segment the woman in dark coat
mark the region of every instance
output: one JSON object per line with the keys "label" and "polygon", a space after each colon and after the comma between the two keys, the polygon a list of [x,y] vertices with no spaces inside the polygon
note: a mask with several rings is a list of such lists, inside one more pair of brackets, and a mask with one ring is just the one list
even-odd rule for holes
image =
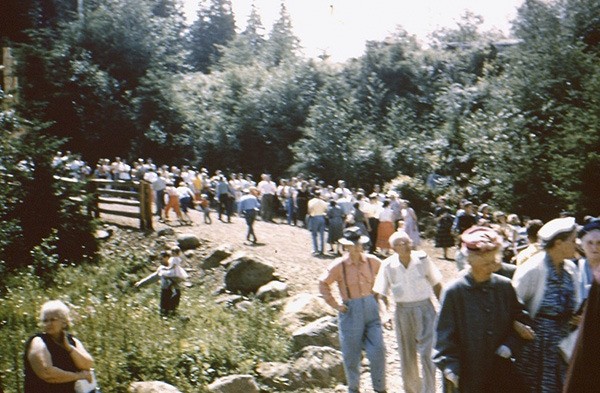
{"label": "woman in dark coat", "polygon": [[580,331],[576,347],[571,361],[563,391],[565,393],[594,393],[600,391],[600,363],[598,359],[600,352],[600,247],[600,221],[596,220],[585,225],[580,234],[582,247],[593,274],[593,280],[587,301],[583,319],[580,326]]}
{"label": "woman in dark coat", "polygon": [[434,217],[436,221],[436,226],[435,247],[443,249],[443,258],[448,260],[447,249],[454,246],[455,239],[452,234],[452,226],[454,221],[454,217],[451,213],[450,209],[445,205],[445,198],[439,196],[438,201],[438,205],[434,211]]}

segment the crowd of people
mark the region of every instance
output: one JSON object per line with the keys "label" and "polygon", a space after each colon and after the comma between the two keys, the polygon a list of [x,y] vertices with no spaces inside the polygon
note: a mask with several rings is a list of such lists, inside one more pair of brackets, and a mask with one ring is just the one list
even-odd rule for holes
{"label": "crowd of people", "polygon": [[[169,220],[169,206],[183,224],[187,221],[186,209],[197,208],[204,211],[205,223],[211,223],[210,212],[216,210],[220,221],[227,223],[235,213],[245,218],[248,228],[246,239],[252,245],[258,241],[253,226],[255,220],[302,226],[311,232],[314,256],[330,253],[337,256],[318,279],[320,293],[328,304],[338,312],[339,340],[349,392],[359,392],[362,351],[366,351],[374,391],[386,392],[384,327],[395,330],[405,392],[435,392],[436,367],[441,372],[445,392],[594,392],[598,385],[589,383],[600,375],[595,358],[600,341],[596,325],[599,317],[600,247],[600,219],[589,217],[580,226],[567,214],[544,223],[535,219],[523,219],[464,199],[453,213],[443,197],[438,198],[433,214],[436,224],[435,245],[442,250],[443,258],[451,260],[451,249],[459,272],[455,280],[443,286],[441,272],[420,247],[421,240],[417,217],[409,202],[393,191],[385,192],[377,185],[371,190],[349,189],[342,179],[335,186],[299,175],[275,183],[268,174],[262,174],[258,183],[250,175],[216,172],[211,176],[205,168],[195,171],[188,167],[156,167],[151,160],[140,160],[123,175],[124,160],[101,160],[96,169],[85,175],[123,180],[142,179],[151,183],[155,192],[156,214],[163,220]],[[59,318],[67,326],[68,317],[53,309],[41,312],[46,333],[57,337],[49,341],[38,335],[31,339],[27,355],[31,380],[44,379],[38,366],[52,361],[50,346],[56,344],[70,355],[77,349],[76,370],[88,370],[92,361],[79,342],[66,337],[53,322]],[[176,309],[180,293],[177,284],[185,274],[179,266],[178,250],[171,250],[155,273],[138,282],[136,286],[161,280],[161,312],[167,315]],[[63,380],[89,379],[89,375],[70,370]],[[568,337],[575,337],[572,348],[565,344]],[[63,168],[74,169],[66,160]],[[437,310],[433,299],[440,301]]]}

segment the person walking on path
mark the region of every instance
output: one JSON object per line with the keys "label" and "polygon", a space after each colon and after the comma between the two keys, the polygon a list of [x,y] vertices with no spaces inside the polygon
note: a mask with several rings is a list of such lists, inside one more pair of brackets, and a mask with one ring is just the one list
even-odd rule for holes
{"label": "person walking on path", "polygon": [[581,302],[578,268],[571,260],[575,256],[577,232],[577,226],[574,218],[566,217],[552,220],[543,225],[538,234],[543,251],[535,255],[517,268],[512,281],[519,299],[524,303],[535,324],[536,339],[524,346],[521,356],[517,360],[517,366],[530,387],[532,393],[544,392],[549,393],[562,391],[566,375],[567,367],[560,354],[558,347],[559,342],[568,335],[576,312]]}
{"label": "person walking on path", "polygon": [[[320,191],[315,191],[314,196],[308,203],[308,209],[309,223],[308,227],[311,232],[313,243],[313,255],[323,255],[324,251],[324,236],[326,224],[326,220],[325,218],[327,213],[328,205],[321,197]],[[317,237],[319,238],[320,242],[318,242]]]}
{"label": "person walking on path", "polygon": [[238,213],[240,217],[244,217],[246,221],[247,227],[247,233],[246,240],[253,244],[257,244],[257,239],[254,230],[253,225],[260,208],[260,204],[257,199],[258,191],[256,187],[252,186],[247,189],[243,190],[244,195],[240,199],[238,205]]}
{"label": "person walking on path", "polygon": [[[406,232],[400,230],[389,236],[389,243],[395,254],[384,260],[378,274],[373,288],[374,292],[386,296],[390,295],[396,305],[393,324],[395,328],[400,358],[400,365],[404,386],[404,391],[408,393],[427,393],[435,391],[435,366],[431,358],[433,342],[433,329],[436,313],[431,297],[435,294],[436,298],[440,297],[442,276],[439,270],[429,259],[424,251],[412,251],[412,241]],[[417,361],[417,352],[421,362],[422,378],[419,378],[419,369]],[[392,323],[389,316],[384,319],[384,325]]]}
{"label": "person walking on path", "polygon": [[482,393],[501,392],[522,393],[526,387],[519,383],[512,361],[513,353],[521,339],[530,340],[534,339],[534,333],[523,305],[519,302],[515,290],[508,279],[493,273],[497,268],[497,260],[501,246],[501,238],[492,228],[475,226],[461,234],[462,250],[470,267],[455,280],[446,286],[442,296],[440,311],[436,322],[433,361],[442,372],[444,377],[444,392]]}
{"label": "person walking on path", "polygon": [[[369,242],[369,237],[362,235],[358,227],[349,227],[344,230],[344,235],[339,242],[349,251],[341,257],[336,259],[319,278],[319,290],[326,302],[333,308],[339,312],[338,317],[339,338],[349,393],[358,393],[360,385],[360,367],[363,347],[370,362],[370,371],[373,388],[377,393],[386,392],[385,367],[386,361],[385,356],[386,352],[383,337],[382,325],[380,315],[380,308],[384,308],[383,302],[379,302],[372,290],[381,262],[377,257],[364,252],[363,245]],[[333,283],[337,283],[342,304],[332,295],[331,287]]]}

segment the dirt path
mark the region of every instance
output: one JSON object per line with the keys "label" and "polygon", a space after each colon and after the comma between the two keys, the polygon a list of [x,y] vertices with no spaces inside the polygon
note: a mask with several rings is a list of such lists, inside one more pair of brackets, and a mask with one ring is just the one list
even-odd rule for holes
{"label": "dirt path", "polygon": [[[310,234],[306,229],[285,224],[263,222],[259,220],[255,223],[255,232],[259,242],[257,246],[245,244],[246,227],[245,220],[237,217],[232,217],[232,223],[218,222],[216,213],[210,213],[214,223],[210,225],[204,224],[202,213],[193,210],[190,215],[194,222],[193,226],[179,226],[173,223],[171,227],[178,233],[192,233],[214,246],[226,243],[230,244],[236,249],[253,252],[272,261],[279,276],[288,283],[291,295],[302,293],[318,293],[317,278],[335,257],[329,255],[318,257],[312,256],[312,242]],[[400,374],[396,340],[393,331],[384,331],[387,348],[387,360],[388,392],[403,392]],[[422,247],[441,270],[445,283],[456,276],[456,268],[453,262],[444,260],[439,258],[441,250],[435,249],[430,241],[424,241]],[[363,392],[372,392],[371,385],[368,372],[363,372],[362,381]],[[155,222],[155,231],[167,225]],[[441,386],[438,386],[438,392],[441,392]],[[280,218],[275,221],[281,222]]]}

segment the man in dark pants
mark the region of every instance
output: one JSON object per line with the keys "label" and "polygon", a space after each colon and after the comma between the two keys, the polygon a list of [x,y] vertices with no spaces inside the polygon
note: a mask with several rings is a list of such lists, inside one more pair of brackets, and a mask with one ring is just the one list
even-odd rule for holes
{"label": "man in dark pants", "polygon": [[238,205],[238,214],[244,217],[248,228],[247,233],[246,239],[253,244],[257,244],[257,239],[253,229],[253,225],[257,214],[260,208],[260,204],[257,199],[258,191],[256,187],[252,186],[247,189],[243,190],[244,194],[240,199]]}

